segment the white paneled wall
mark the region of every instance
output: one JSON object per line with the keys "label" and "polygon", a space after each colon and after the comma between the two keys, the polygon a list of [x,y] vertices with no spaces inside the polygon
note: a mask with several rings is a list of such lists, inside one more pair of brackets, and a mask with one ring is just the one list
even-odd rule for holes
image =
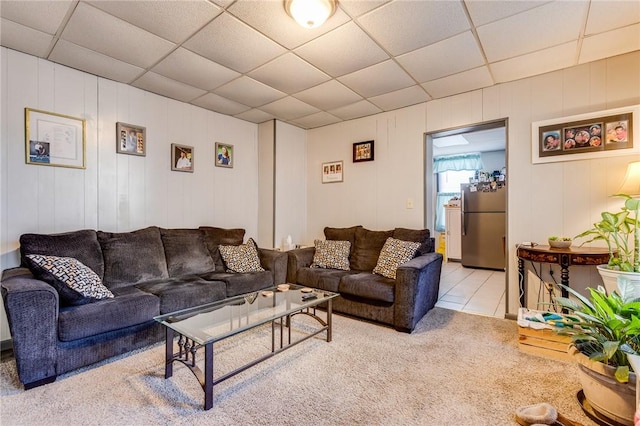
{"label": "white paneled wall", "polygon": [[[0,225],[0,270],[19,265],[18,240],[20,235],[27,232],[54,233],[88,228],[124,232],[152,225],[164,227],[195,227],[201,225],[245,228],[247,237],[256,237],[258,229],[258,142],[257,125],[153,94],[122,84],[100,78],[5,48],[1,48],[1,94],[2,116],[0,155],[1,172]],[[26,107],[86,118],[87,123],[86,146],[86,170],[25,164],[24,111]],[[115,130],[118,121],[147,127],[147,149],[145,157],[117,154]],[[170,145],[176,143],[194,147],[194,173],[171,171]],[[234,145],[234,168],[214,167],[215,141]],[[10,338],[3,308],[0,314],[0,341]]]}
{"label": "white paneled wall", "polygon": [[[620,202],[610,196],[621,182],[628,162],[638,160],[638,156],[616,157],[533,165],[531,161],[531,122],[631,105],[640,103],[640,52],[633,53],[463,94],[436,100],[417,106],[311,130],[307,132],[308,166],[308,238],[321,237],[323,226],[346,226],[361,224],[371,229],[389,229],[396,226],[423,227],[423,133],[508,118],[508,137],[507,158],[509,189],[508,211],[509,313],[518,312],[518,289],[515,244],[520,241],[545,241],[549,235],[576,235],[598,219],[601,210],[617,208]],[[320,184],[319,169],[321,162],[345,160],[345,183]],[[351,163],[351,143],[374,138],[376,150],[374,163]],[[598,275],[590,268],[572,268],[571,284],[579,288],[598,284]],[[408,197],[414,198],[415,210],[405,209]]]}

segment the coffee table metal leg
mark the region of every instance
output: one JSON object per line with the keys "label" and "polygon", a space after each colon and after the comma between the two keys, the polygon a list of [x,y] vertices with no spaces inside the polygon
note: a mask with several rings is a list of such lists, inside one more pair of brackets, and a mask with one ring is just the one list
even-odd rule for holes
{"label": "coffee table metal leg", "polygon": [[214,362],[213,343],[208,343],[210,344],[205,345],[205,357],[204,388],[205,396],[204,409],[207,410],[211,409],[213,405],[213,381]]}
{"label": "coffee table metal leg", "polygon": [[173,347],[174,331],[169,327],[165,327],[166,334],[165,355],[165,379],[172,377],[173,367]]}
{"label": "coffee table metal leg", "polygon": [[329,299],[327,303],[327,342],[331,342],[332,338],[332,299]]}

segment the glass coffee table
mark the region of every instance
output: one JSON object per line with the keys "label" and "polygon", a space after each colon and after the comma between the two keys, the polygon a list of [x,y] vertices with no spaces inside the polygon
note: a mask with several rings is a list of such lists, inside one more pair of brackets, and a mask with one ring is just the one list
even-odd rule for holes
{"label": "glass coffee table", "polygon": [[[326,341],[330,342],[332,338],[332,300],[339,294],[321,290],[307,288],[291,284],[288,291],[279,291],[275,287],[155,317],[154,319],[164,325],[166,330],[165,367],[165,380],[173,376],[173,362],[180,362],[188,367],[200,382],[205,394],[204,407],[205,411],[213,407],[213,386],[297,344],[326,331]],[[271,323],[271,351],[264,355],[219,377],[214,377],[214,343],[253,329],[267,323]],[[291,320],[297,315],[309,316],[317,321],[319,327],[306,333],[299,339],[292,341],[291,330]],[[195,360],[197,351],[204,348],[204,371],[197,365]],[[321,304],[326,304],[326,320],[317,315],[316,308]],[[174,338],[177,334],[177,351],[174,353]]]}

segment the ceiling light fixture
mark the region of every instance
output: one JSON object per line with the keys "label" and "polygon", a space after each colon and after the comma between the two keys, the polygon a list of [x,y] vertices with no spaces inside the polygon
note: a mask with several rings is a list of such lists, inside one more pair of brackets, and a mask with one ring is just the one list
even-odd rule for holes
{"label": "ceiling light fixture", "polygon": [[324,23],[327,19],[335,13],[336,7],[336,0],[284,0],[285,11],[300,25],[309,29],[318,27]]}

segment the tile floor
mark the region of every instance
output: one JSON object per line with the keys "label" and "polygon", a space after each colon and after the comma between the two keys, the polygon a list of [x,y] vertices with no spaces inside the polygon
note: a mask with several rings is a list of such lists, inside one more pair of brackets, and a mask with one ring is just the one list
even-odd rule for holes
{"label": "tile floor", "polygon": [[435,306],[474,314],[504,318],[505,314],[505,272],[470,268],[465,268],[458,262],[449,261],[443,264],[440,283],[439,298]]}

